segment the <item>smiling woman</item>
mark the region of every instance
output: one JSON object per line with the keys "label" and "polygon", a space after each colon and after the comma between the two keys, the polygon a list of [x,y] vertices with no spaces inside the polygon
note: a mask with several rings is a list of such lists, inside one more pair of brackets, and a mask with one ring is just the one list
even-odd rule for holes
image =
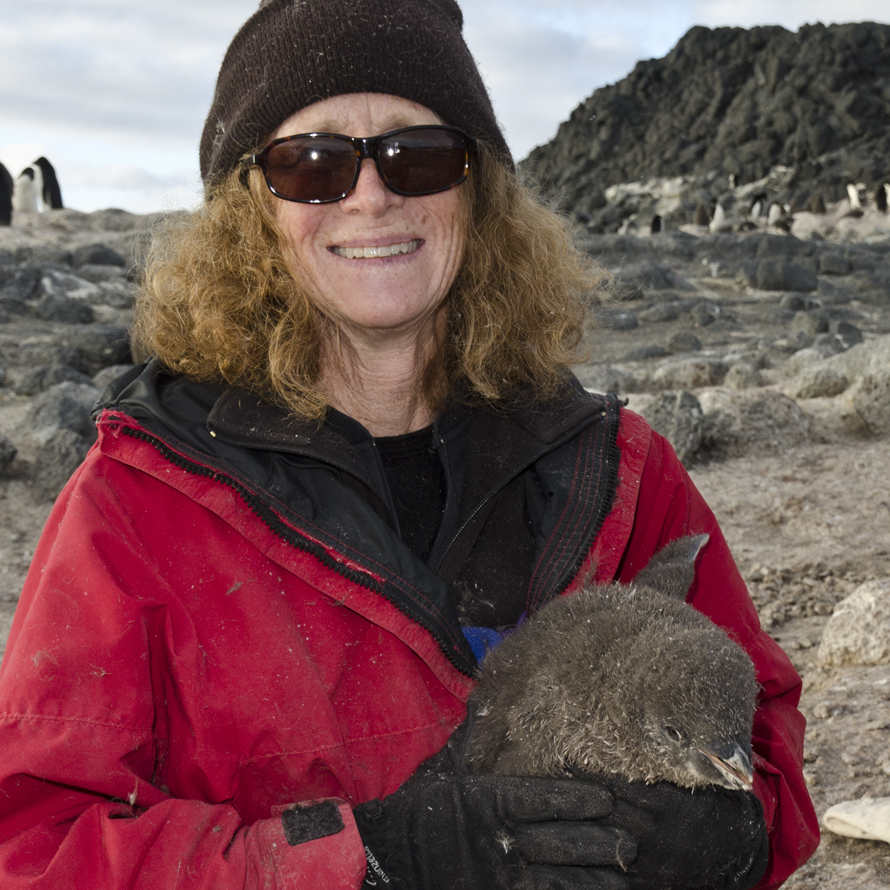
{"label": "smiling woman", "polygon": [[[460,188],[407,200],[387,191],[365,160],[358,182],[361,191],[338,203],[317,205],[275,200],[257,167],[250,171],[245,189],[243,169],[237,167],[217,187],[205,207],[155,239],[137,322],[137,336],[169,367],[198,380],[226,380],[233,385],[251,387],[309,420],[323,417],[330,402],[320,383],[324,365],[344,371],[346,395],[362,401],[366,382],[354,363],[350,337],[378,340],[388,328],[370,315],[385,308],[364,299],[372,284],[388,298],[390,310],[406,312],[431,289],[432,273],[427,266],[399,304],[387,281],[402,281],[407,270],[373,272],[364,266],[329,275],[319,272],[319,265],[336,265],[328,250],[357,254],[378,244],[323,244],[318,252],[294,250],[293,239],[321,216],[362,228],[363,235],[397,225],[391,221],[399,213],[397,241],[407,255],[419,240],[407,221],[427,205],[451,205],[451,227],[461,229],[460,266],[448,272],[448,305],[460,309],[440,314],[438,327],[431,325],[421,332],[427,349],[414,379],[426,404],[435,411],[459,385],[487,399],[502,399],[518,386],[532,384],[545,397],[555,392],[568,366],[577,360],[587,298],[600,284],[603,274],[574,248],[564,222],[536,201],[484,142],[472,160],[473,173]],[[421,106],[389,95],[335,97],[307,108],[312,118],[362,101],[365,108],[404,104],[410,113],[431,114]],[[432,237],[426,239],[426,262],[455,265],[454,235],[441,251]],[[336,292],[366,319],[345,330],[329,295]],[[392,342],[414,343],[410,319],[391,325]],[[383,214],[361,207],[368,194],[390,208]],[[281,124],[275,132],[298,132],[300,124]],[[422,210],[423,227],[432,227],[435,219]],[[320,311],[324,295],[329,294],[327,311]]]}
{"label": "smiling woman", "polygon": [[[573,243],[572,229],[522,185],[464,37],[455,0],[265,0],[231,42],[199,149],[206,196],[201,207],[157,236],[138,306],[138,333],[153,358],[109,386],[95,411],[99,440],[58,499],[28,574],[0,671],[0,884],[5,889],[206,887],[222,890],[354,890],[385,885],[413,890],[688,887],[737,890],[778,885],[812,850],[817,831],[802,776],[799,678],[780,649],[764,634],[717,523],[666,441],[612,397],[585,392],[572,375],[588,303],[603,275]],[[667,543],[690,534],[704,541],[687,601],[748,652],[762,688],[752,725],[739,727],[739,744],[755,756],[744,786],[685,788],[587,776],[474,775],[463,758],[461,726],[484,652],[556,596],[572,596],[584,580],[628,583]]]}

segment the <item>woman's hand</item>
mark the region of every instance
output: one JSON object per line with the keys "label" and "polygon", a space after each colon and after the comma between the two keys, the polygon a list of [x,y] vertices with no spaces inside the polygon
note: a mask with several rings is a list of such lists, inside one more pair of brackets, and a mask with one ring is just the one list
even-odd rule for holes
{"label": "woman's hand", "polygon": [[354,814],[370,865],[365,885],[418,890],[477,890],[482,887],[510,890],[625,890],[628,884],[621,867],[636,857],[636,845],[627,831],[604,823],[613,810],[613,796],[599,783],[571,778],[483,776],[421,770],[392,795],[356,807]]}
{"label": "woman's hand", "polygon": [[669,783],[643,784],[610,779],[607,783],[614,797],[613,813],[603,822],[634,837],[638,855],[626,872],[630,890],[669,888],[673,890],[748,890],[757,884],[768,864],[769,842],[761,804],[754,794],[711,787],[689,790]]}

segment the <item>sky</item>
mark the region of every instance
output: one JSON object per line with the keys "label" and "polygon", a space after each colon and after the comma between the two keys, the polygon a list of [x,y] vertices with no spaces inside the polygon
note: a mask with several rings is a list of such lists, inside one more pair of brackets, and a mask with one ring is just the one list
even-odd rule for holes
{"label": "sky", "polygon": [[[197,146],[224,51],[237,30],[259,3],[253,0],[0,0],[0,160],[14,177],[38,156],[46,156],[56,168],[66,206],[87,212],[113,206],[141,214],[197,205],[201,194],[197,163]],[[464,13],[464,36],[479,65],[514,156],[521,159],[535,146],[549,141],[574,108],[599,87],[622,79],[639,60],[664,56],[690,27],[781,25],[794,30],[806,23],[890,22],[890,0],[459,0]]]}

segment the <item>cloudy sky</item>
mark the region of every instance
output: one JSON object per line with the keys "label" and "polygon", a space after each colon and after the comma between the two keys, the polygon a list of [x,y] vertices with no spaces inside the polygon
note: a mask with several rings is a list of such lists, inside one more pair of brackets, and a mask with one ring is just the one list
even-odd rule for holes
{"label": "cloudy sky", "polygon": [[[197,143],[221,58],[236,29],[259,4],[255,0],[0,0],[0,159],[14,176],[41,154],[47,156],[57,169],[66,205],[85,211],[117,206],[138,213],[193,205],[198,200]],[[794,29],[807,22],[890,21],[889,0],[463,0],[466,40],[477,58],[514,154],[522,158],[533,146],[548,141],[574,108],[598,87],[621,79],[638,60],[663,56],[691,26],[779,24]]]}

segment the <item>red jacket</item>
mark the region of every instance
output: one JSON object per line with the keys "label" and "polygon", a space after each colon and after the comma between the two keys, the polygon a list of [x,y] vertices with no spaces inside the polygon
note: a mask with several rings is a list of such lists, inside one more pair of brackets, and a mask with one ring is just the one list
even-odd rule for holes
{"label": "red jacket", "polygon": [[[307,509],[296,519],[294,504],[269,489],[261,503],[231,463],[221,467],[192,443],[162,434],[118,410],[106,410],[99,422],[99,441],[58,499],[36,551],[0,669],[0,887],[16,888],[289,888],[357,888],[365,875],[365,856],[351,813],[352,805],[393,792],[422,761],[440,749],[463,716],[473,679],[442,637],[378,590],[392,567],[375,569],[349,545],[349,529],[338,546]],[[587,559],[599,579],[630,579],[666,541],[687,533],[709,533],[689,600],[737,638],[753,658],[763,690],[754,728],[755,790],[763,803],[772,842],[772,858],[761,887],[776,886],[810,855],[817,842],[817,824],[802,778],[803,719],[797,709],[801,681],[780,649],[763,631],[716,522],[667,443],[636,416],[622,410],[617,443],[620,453],[616,497]],[[289,804],[337,798],[345,828],[328,836],[289,847],[277,814]]]}

